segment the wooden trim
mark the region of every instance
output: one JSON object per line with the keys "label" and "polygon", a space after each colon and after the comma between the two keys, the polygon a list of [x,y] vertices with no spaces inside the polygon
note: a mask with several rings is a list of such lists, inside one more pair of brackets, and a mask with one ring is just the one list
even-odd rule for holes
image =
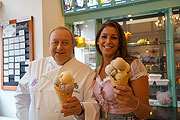
{"label": "wooden trim", "polygon": [[17,88],[17,86],[3,86],[3,88],[1,89],[6,90],[16,90]]}
{"label": "wooden trim", "polygon": [[18,23],[16,21],[16,19],[14,20],[10,20],[9,23],[10,24]]}
{"label": "wooden trim", "polygon": [[31,15],[31,20],[29,22],[29,49],[30,53],[29,51],[30,55],[30,61],[34,60],[34,39],[33,26],[33,18]]}
{"label": "wooden trim", "polygon": [[0,39],[0,41],[1,45],[0,43],[1,47],[0,45],[1,51],[1,89],[3,89],[3,84],[4,78],[3,80],[4,76],[3,78],[3,71],[4,73],[3,68],[4,70],[3,65],[3,29],[2,31],[3,27],[1,25],[0,27],[0,36],[1,34]]}

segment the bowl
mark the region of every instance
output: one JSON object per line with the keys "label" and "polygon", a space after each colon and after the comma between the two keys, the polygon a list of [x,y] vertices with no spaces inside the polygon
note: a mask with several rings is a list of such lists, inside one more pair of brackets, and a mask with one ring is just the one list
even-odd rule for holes
{"label": "bowl", "polygon": [[154,80],[149,79],[148,82],[149,80],[149,85],[153,85],[154,84]]}
{"label": "bowl", "polygon": [[156,82],[156,85],[168,85],[169,80],[167,79],[162,79],[154,81]]}
{"label": "bowl", "polygon": [[148,75],[149,79],[154,80],[160,80],[162,76],[161,74],[150,74]]}

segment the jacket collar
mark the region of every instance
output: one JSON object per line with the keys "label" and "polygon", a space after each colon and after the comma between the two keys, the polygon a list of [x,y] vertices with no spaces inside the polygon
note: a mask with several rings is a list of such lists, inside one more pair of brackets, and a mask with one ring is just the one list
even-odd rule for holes
{"label": "jacket collar", "polygon": [[59,64],[58,66],[53,57],[50,57],[50,61],[53,65],[57,66],[55,68],[43,74],[42,73],[42,77],[44,77],[50,80],[54,81],[58,76],[58,74],[64,71],[69,68],[71,68],[72,64],[76,61],[76,59],[73,55],[72,59],[71,59],[63,65],[61,67]]}

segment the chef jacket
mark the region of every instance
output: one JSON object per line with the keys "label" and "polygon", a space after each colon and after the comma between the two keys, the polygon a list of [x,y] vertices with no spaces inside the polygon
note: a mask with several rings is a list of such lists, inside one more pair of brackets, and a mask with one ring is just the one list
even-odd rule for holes
{"label": "chef jacket", "polygon": [[62,66],[57,65],[53,58],[51,57],[44,57],[46,58],[39,59],[30,63],[28,72],[23,76],[18,85],[18,87],[15,95],[17,112],[16,113],[17,117],[21,120],[72,120],[78,118],[74,116],[63,117],[63,114],[59,111],[61,111],[61,105],[59,101],[58,97],[54,89],[54,81],[58,76],[58,74],[64,71],[69,71],[72,75],[74,79],[74,82],[78,84],[78,89],[75,89],[75,92],[73,92],[73,96],[76,96],[80,101],[83,105],[85,110],[85,119],[88,120],[95,120],[99,119],[99,107],[93,95],[93,86],[94,82],[93,79],[95,74],[93,70],[89,67],[86,65],[78,61],[74,57]]}

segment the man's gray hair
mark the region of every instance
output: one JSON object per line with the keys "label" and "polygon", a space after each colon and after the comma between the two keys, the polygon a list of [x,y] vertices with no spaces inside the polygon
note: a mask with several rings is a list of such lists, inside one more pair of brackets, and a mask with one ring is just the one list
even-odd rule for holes
{"label": "man's gray hair", "polygon": [[59,26],[55,28],[50,32],[49,37],[49,41],[50,39],[50,37],[52,33],[56,30],[60,29],[61,31],[63,29],[69,32],[71,36],[73,45],[75,43],[74,38],[74,36],[70,29],[66,28],[68,27],[61,26]]}

